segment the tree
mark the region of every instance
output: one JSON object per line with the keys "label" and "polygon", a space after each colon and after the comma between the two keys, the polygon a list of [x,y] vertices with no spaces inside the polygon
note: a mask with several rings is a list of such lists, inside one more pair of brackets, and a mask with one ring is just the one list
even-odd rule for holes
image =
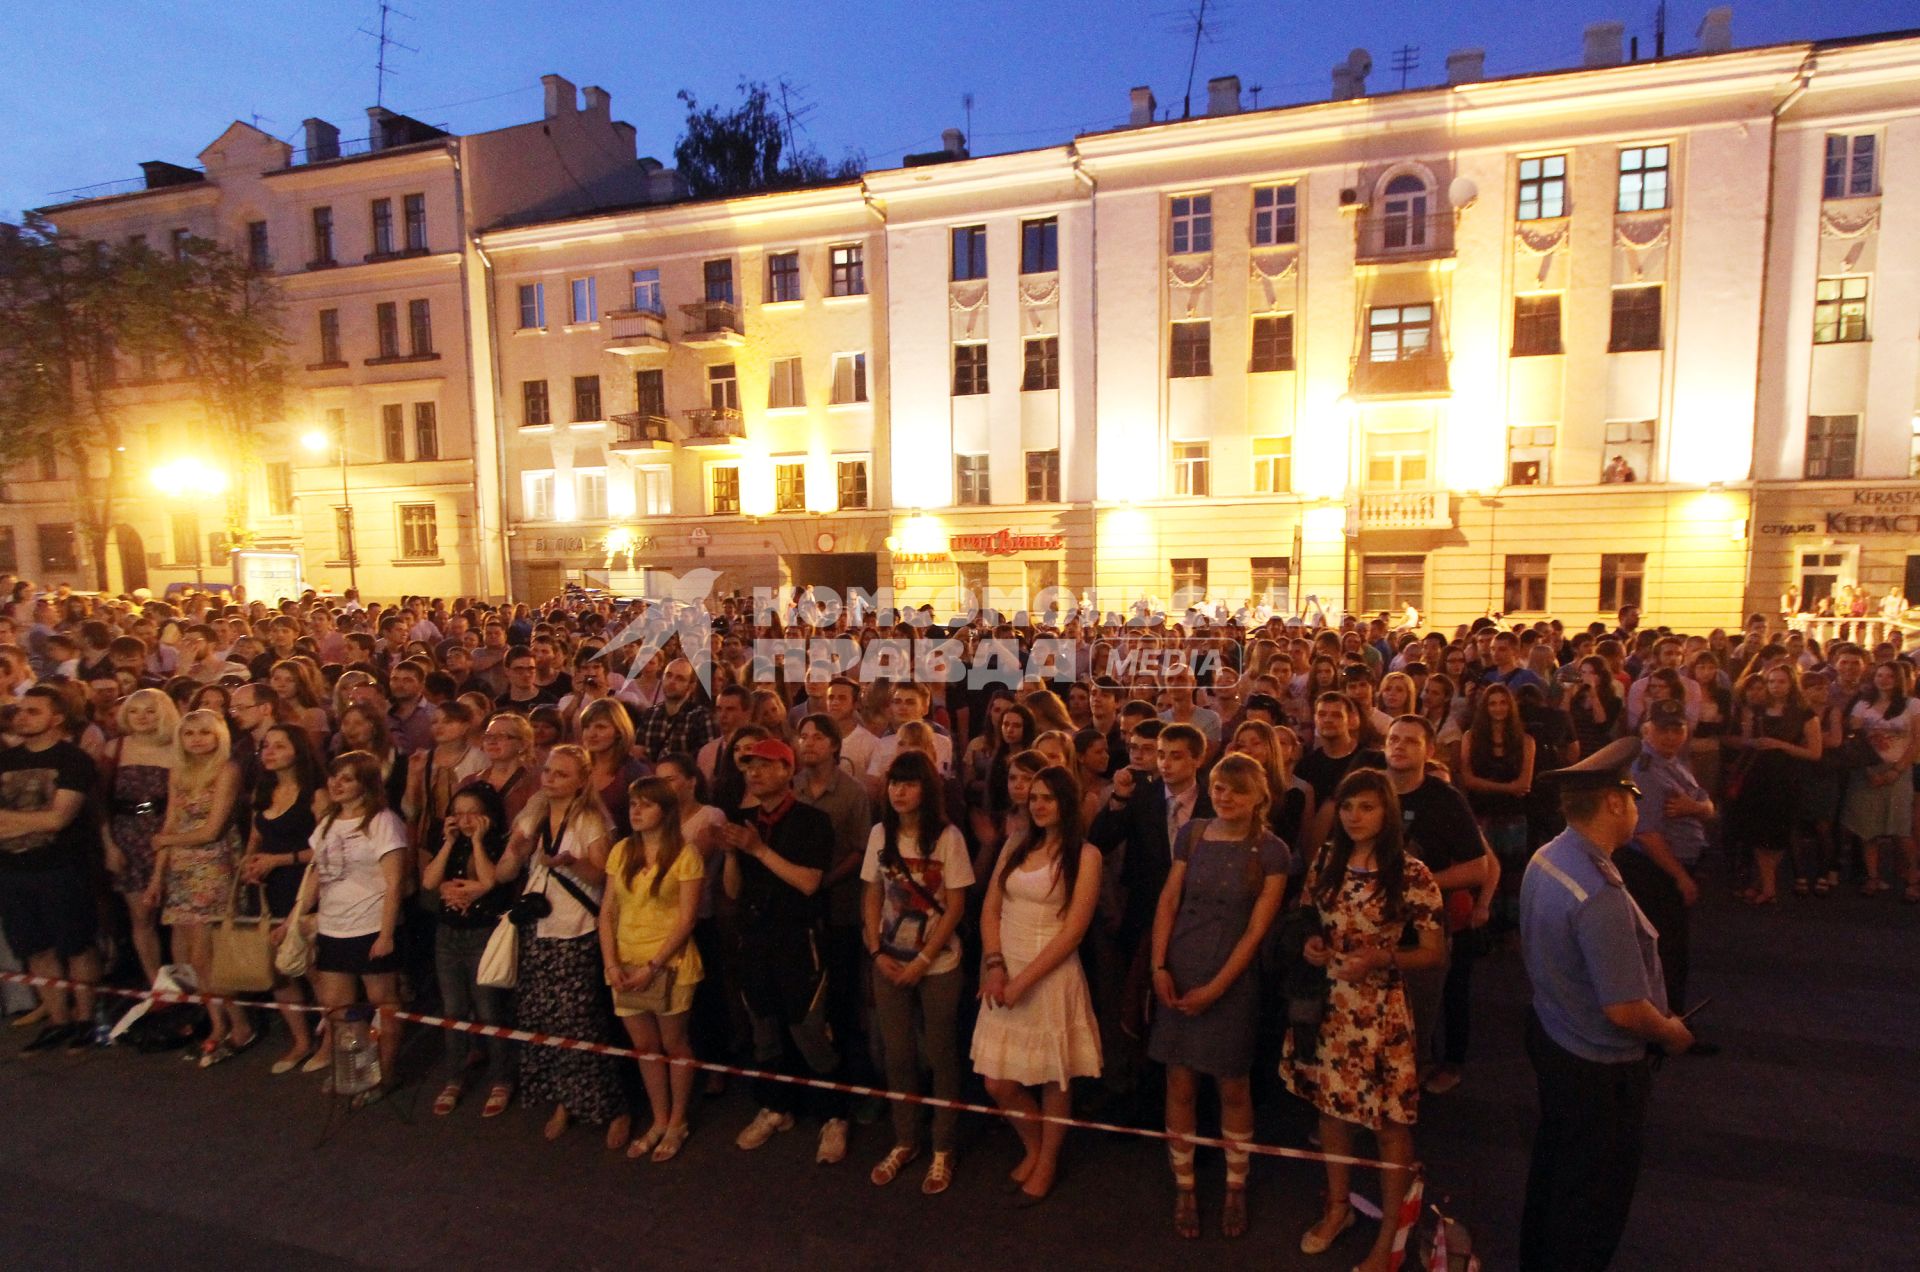
{"label": "tree", "polygon": [[729,111],[713,105],[702,108],[688,89],[677,94],[687,107],[686,131],[674,148],[676,164],[692,195],[703,198],[784,189],[827,181],[857,179],[865,167],[864,156],[852,152],[835,164],[794,139],[790,116],[775,106],[774,94],[763,81],[743,81],[739,86],[742,102]]}

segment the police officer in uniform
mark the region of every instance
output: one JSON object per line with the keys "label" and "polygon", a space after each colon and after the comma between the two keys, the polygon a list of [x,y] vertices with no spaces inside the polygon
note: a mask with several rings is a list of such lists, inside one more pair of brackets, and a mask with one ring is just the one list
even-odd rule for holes
{"label": "police officer in uniform", "polygon": [[1638,791],[1628,769],[1640,749],[1638,739],[1620,739],[1576,764],[1541,776],[1557,788],[1568,828],[1534,854],[1525,871],[1520,902],[1522,952],[1533,994],[1526,1044],[1537,1082],[1541,1116],[1531,1156],[1520,1243],[1521,1272],[1598,1272],[1609,1265],[1624,1230],[1640,1166],[1643,1126],[1652,1073],[1650,1044],[1672,1055],[1686,1052],[1694,1040],[1684,1021],[1669,1013],[1655,931],[1627,891],[1611,857],[1636,835]]}

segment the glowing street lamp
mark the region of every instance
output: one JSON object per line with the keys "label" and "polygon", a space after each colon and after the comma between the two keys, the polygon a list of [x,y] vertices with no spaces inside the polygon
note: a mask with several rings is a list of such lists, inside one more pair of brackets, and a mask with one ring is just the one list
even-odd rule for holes
{"label": "glowing street lamp", "polygon": [[339,436],[330,436],[328,432],[318,429],[310,430],[302,436],[302,445],[315,455],[324,454],[331,444],[336,450],[341,484],[341,512],[345,520],[346,556],[350,579],[350,588],[357,596],[357,529],[349,495],[346,443],[343,420]]}
{"label": "glowing street lamp", "polygon": [[[183,458],[158,467],[149,475],[154,487],[165,496],[171,499],[196,502],[224,494],[229,487],[229,474],[224,470],[192,458]],[[204,591],[204,545],[196,541],[194,547],[195,588]]]}

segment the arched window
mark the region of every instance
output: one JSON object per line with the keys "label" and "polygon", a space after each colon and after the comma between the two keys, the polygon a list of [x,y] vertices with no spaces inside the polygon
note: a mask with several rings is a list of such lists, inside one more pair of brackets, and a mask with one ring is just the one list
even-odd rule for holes
{"label": "arched window", "polygon": [[1429,191],[1425,180],[1411,173],[1402,173],[1388,181],[1384,190],[1382,224],[1382,245],[1389,250],[1410,249],[1424,247],[1428,240]]}

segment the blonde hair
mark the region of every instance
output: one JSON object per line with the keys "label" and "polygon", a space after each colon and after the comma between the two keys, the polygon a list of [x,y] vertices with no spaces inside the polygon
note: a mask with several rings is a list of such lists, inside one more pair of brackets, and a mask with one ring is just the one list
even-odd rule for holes
{"label": "blonde hair", "polygon": [[163,690],[156,688],[141,688],[128,695],[118,706],[114,719],[117,733],[123,737],[130,734],[128,719],[129,709],[137,702],[146,702],[151,704],[158,718],[155,732],[161,745],[172,745],[181,717],[177,704]]}
{"label": "blonde hair", "polygon": [[[231,758],[231,735],[226,721],[216,712],[205,709],[196,709],[181,717],[174,733],[173,744],[175,761],[172,780],[175,790],[182,793],[198,793],[212,786]],[[216,748],[212,755],[205,757],[191,757],[184,748],[183,735],[188,726],[204,724],[211,728],[216,738]]]}
{"label": "blonde hair", "polygon": [[[577,765],[581,773],[580,787],[565,807],[562,819],[563,829],[576,835],[583,844],[610,837],[612,822],[594,789],[591,758],[582,746],[571,743],[558,743],[549,750],[548,759],[565,756]],[[543,824],[550,820],[552,800],[543,788],[532,795],[515,826],[515,831],[537,839]]]}
{"label": "blonde hair", "polygon": [[[1077,767],[1077,752],[1070,732],[1056,728],[1046,730],[1032,740],[1031,748],[1048,756],[1050,763],[1058,764],[1071,770]],[[1059,754],[1055,755],[1046,751],[1049,746],[1058,748]]]}

